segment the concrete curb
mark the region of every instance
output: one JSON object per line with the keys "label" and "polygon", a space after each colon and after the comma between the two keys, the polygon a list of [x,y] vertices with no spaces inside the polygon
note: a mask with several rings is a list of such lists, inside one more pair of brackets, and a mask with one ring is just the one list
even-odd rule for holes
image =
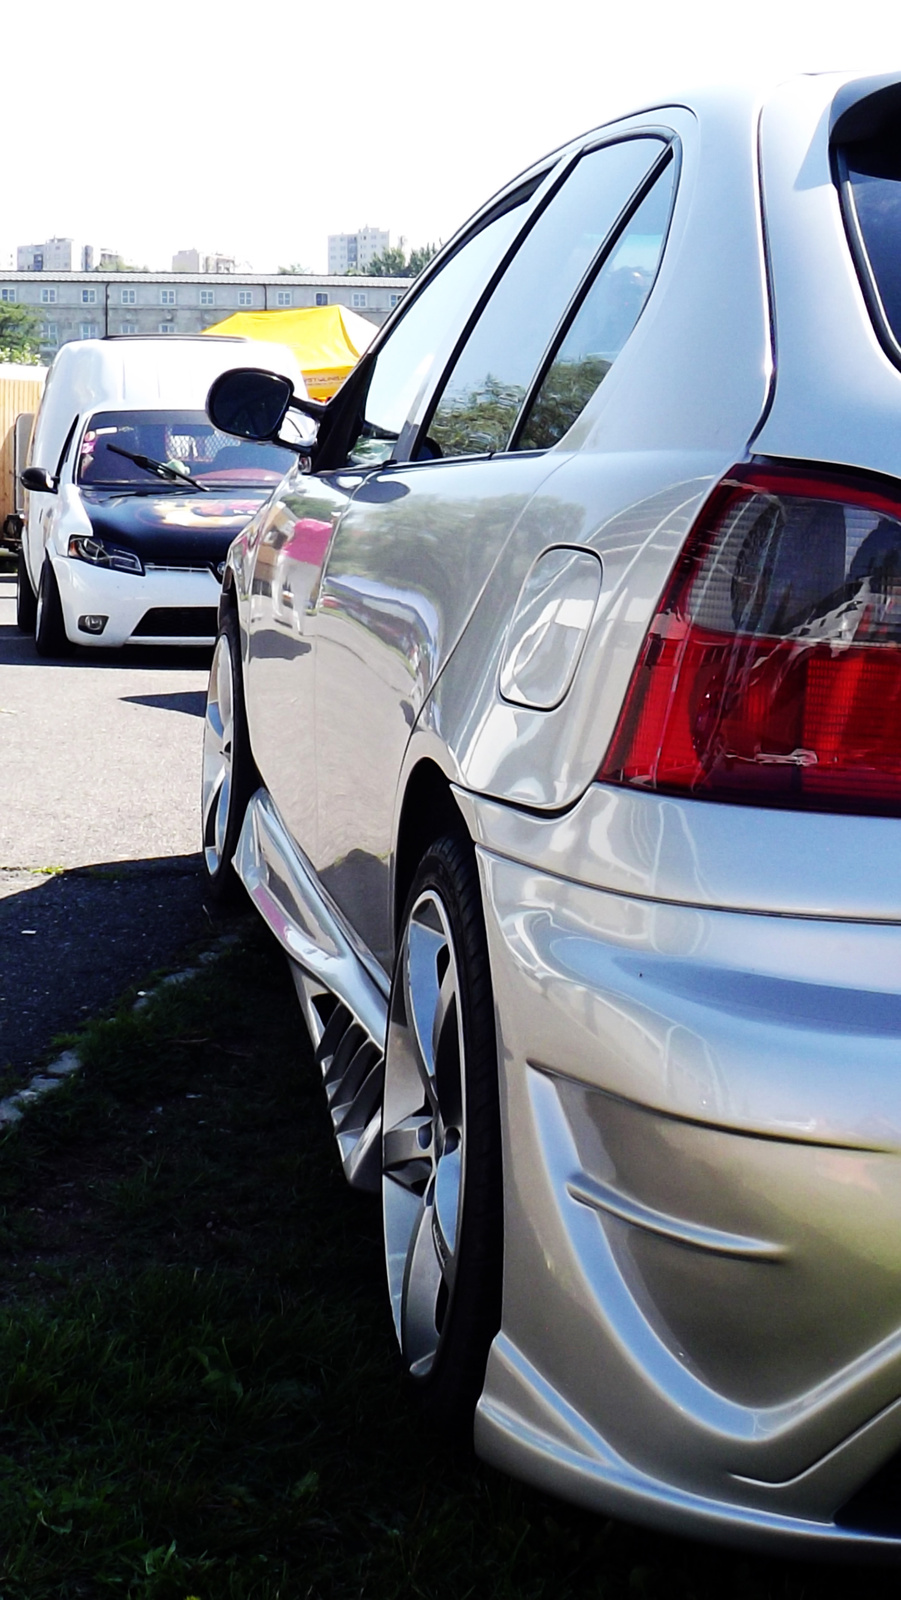
{"label": "concrete curb", "polygon": [[[0,1128],[19,1122],[28,1106],[45,1094],[57,1088],[82,1066],[77,1049],[72,1048],[64,1052],[35,1075],[25,1087],[0,1101]],[[167,975],[152,989],[139,992],[132,1011],[140,1011],[148,1007],[159,994],[169,987],[187,982],[198,977],[230,947],[239,941],[239,934],[225,934],[197,958],[194,964]]]}

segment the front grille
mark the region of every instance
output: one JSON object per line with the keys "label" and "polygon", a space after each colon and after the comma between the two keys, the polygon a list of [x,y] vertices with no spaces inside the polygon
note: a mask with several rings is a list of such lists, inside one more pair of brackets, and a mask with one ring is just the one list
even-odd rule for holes
{"label": "front grille", "polygon": [[132,637],[203,638],[214,638],[217,632],[218,620],[216,607],[161,607],[148,610],[133,631]]}
{"label": "front grille", "polygon": [[180,574],[188,573],[201,574],[207,574],[214,569],[215,564],[201,565],[186,565],[154,563],[149,561],[144,564],[146,573],[171,573],[176,572]]}

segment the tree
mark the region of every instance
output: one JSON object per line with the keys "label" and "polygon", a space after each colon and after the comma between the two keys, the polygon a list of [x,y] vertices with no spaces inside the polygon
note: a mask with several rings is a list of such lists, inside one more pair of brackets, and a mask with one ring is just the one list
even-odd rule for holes
{"label": "tree", "polygon": [[407,256],[405,239],[401,237],[397,245],[391,246],[373,258],[362,271],[362,275],[382,277],[391,277],[414,278],[420,273],[436,253],[439,246],[432,243],[416,247]]}
{"label": "tree", "polygon": [[288,265],[279,265],[277,271],[279,275],[311,275],[309,267],[300,263],[293,263]]}
{"label": "tree", "polygon": [[3,302],[0,305],[0,361],[29,365],[39,365],[41,346],[41,323],[37,314],[25,306]]}
{"label": "tree", "polygon": [[408,271],[403,275],[413,277],[418,276],[426,266],[437,253],[440,247],[440,243],[429,243],[411,250],[408,263]]}
{"label": "tree", "polygon": [[104,252],[98,265],[94,270],[105,272],[145,272],[149,270],[146,265],[140,267],[135,264],[129,263],[120,255]]}
{"label": "tree", "polygon": [[398,277],[407,276],[407,258],[404,246],[405,242],[402,237],[397,246],[388,247],[383,251],[373,257],[366,267],[362,269],[363,275],[382,277]]}

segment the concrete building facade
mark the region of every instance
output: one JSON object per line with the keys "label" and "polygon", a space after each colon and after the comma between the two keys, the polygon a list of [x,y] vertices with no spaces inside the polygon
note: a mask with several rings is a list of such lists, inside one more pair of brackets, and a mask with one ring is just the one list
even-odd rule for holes
{"label": "concrete building facade", "polygon": [[40,316],[42,328],[42,358],[49,361],[60,345],[75,339],[124,334],[195,334],[240,310],[277,310],[332,304],[344,305],[378,326],[385,321],[411,284],[405,279],[279,274],[219,273],[199,274],[59,271],[37,270],[0,273],[0,302],[23,304]]}

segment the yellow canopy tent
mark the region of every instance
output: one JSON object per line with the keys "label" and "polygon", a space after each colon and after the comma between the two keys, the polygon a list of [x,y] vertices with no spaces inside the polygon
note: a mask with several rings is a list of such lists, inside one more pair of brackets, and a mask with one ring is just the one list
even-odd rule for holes
{"label": "yellow canopy tent", "polygon": [[339,305],[308,308],[238,312],[202,331],[212,335],[237,335],[286,344],[295,351],[311,398],[328,399],[340,386],[378,330],[372,323]]}

